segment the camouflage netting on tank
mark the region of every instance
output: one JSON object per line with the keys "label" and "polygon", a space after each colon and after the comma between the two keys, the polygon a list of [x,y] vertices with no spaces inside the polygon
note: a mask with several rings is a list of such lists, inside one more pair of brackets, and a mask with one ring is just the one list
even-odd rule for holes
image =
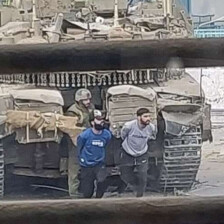
{"label": "camouflage netting on tank", "polygon": [[6,126],[6,131],[7,133],[11,133],[15,132],[19,129],[24,128],[26,128],[26,131],[35,130],[40,138],[43,138],[43,132],[54,131],[56,136],[60,130],[61,131],[69,135],[71,138],[74,144],[76,144],[76,139],[79,133],[83,132],[83,128],[77,127],[78,118],[76,117],[72,117],[51,113],[42,113],[35,111],[16,111],[8,110],[6,116],[7,116],[6,123],[5,128]]}

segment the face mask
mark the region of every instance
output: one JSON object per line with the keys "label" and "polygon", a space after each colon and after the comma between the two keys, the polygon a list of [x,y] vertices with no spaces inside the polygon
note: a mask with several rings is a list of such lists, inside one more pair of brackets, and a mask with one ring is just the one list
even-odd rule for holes
{"label": "face mask", "polygon": [[96,124],[94,121],[94,126],[96,130],[100,131],[104,129],[104,126],[101,124]]}

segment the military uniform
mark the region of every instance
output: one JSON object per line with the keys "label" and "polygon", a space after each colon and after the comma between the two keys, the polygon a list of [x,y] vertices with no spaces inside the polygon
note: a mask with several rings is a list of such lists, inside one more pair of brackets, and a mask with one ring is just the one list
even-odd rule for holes
{"label": "military uniform", "polygon": [[[80,166],[79,165],[77,151],[76,146],[74,146],[71,140],[72,139],[68,139],[68,179],[69,195],[74,198],[78,197],[78,191],[79,183],[78,174]],[[89,109],[85,107],[76,103],[69,107],[69,108],[66,113],[67,116],[77,116],[79,119],[78,125],[82,127],[83,127],[87,128],[91,126],[89,122],[89,116],[90,112],[95,108],[92,104]]]}
{"label": "military uniform", "polygon": [[67,111],[66,114],[68,116],[77,116],[79,118],[78,125],[83,127],[87,128],[91,126],[89,122],[89,115],[90,113],[94,108],[95,107],[91,104],[90,108],[87,108],[83,106],[76,103],[72,105],[71,105]]}

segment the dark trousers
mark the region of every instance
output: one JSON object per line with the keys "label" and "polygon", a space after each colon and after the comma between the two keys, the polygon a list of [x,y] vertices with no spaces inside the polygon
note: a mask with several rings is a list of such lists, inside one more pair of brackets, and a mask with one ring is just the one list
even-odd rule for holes
{"label": "dark trousers", "polygon": [[119,195],[120,194],[124,192],[126,187],[126,183],[124,183],[124,180],[123,182],[119,175],[115,175],[117,176],[110,176],[106,177],[106,179],[102,182],[100,182],[98,183],[96,196],[97,198],[101,198],[105,195],[104,194],[108,188],[109,186],[113,186],[117,187],[115,191],[117,191]]}
{"label": "dark trousers", "polygon": [[148,155],[146,152],[145,154],[138,157],[134,157],[128,154],[122,149],[121,156],[120,168],[121,174],[121,179],[127,184],[131,184],[135,189],[137,198],[138,197],[142,197],[145,191],[146,186],[147,182],[148,161]]}
{"label": "dark trousers", "polygon": [[104,174],[104,170],[102,167],[102,165],[96,165],[98,166],[90,167],[81,167],[80,172],[80,177],[79,175],[80,180],[79,191],[85,199],[86,198],[90,198],[93,196],[95,188],[95,182],[97,187],[96,192],[96,197],[98,198],[102,197],[102,192],[104,191],[104,187],[102,184],[103,179],[105,179]]}

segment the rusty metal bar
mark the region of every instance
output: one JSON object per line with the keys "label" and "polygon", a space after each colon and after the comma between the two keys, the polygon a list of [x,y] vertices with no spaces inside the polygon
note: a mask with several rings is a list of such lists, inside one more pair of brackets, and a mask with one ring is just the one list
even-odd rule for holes
{"label": "rusty metal bar", "polygon": [[224,38],[218,39],[188,39],[166,40],[125,41],[101,42],[77,42],[71,43],[49,44],[21,45],[4,45],[0,46],[0,74],[24,73],[39,72],[74,71],[116,70],[121,70],[137,68],[137,69],[146,68],[158,68],[165,67],[171,58],[179,57],[182,61],[185,67],[199,67],[224,66]]}
{"label": "rusty metal bar", "polygon": [[175,198],[160,198],[124,199],[94,200],[84,200],[36,201],[1,202],[0,207],[0,223],[9,224],[15,223],[18,224],[30,223],[35,224],[47,224],[51,223],[58,224],[68,224],[72,223],[85,224],[128,224],[132,223],[141,224],[183,224],[187,223],[194,224],[199,224],[224,223],[224,215],[223,211],[224,205],[224,197],[214,198],[192,198],[186,197],[182,198],[177,197]]}

